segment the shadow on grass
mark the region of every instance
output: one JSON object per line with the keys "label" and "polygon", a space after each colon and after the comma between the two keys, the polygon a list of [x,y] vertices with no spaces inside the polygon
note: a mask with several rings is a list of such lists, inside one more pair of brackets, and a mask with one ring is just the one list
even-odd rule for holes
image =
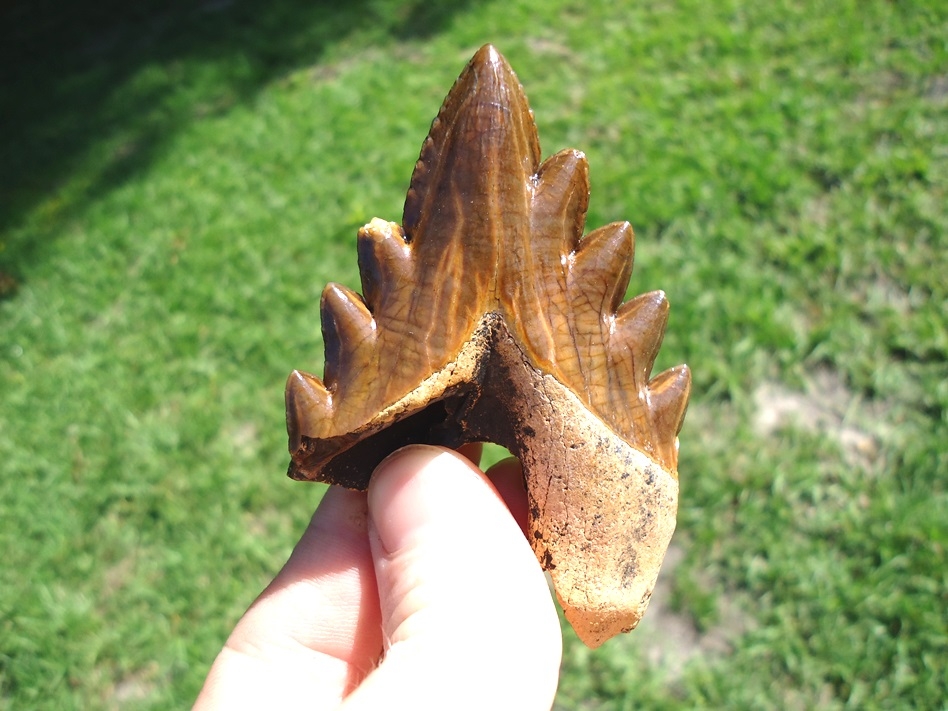
{"label": "shadow on grass", "polygon": [[[89,0],[67,3],[44,0],[14,3],[0,10],[0,190],[0,273],[17,276],[56,234],[76,209],[147,168],[176,130],[195,118],[220,113],[252,97],[265,82],[296,67],[318,63],[330,46],[359,31],[386,41],[423,38],[438,32],[465,3],[452,0],[355,0],[346,4],[323,0],[206,0],[187,2]],[[35,229],[8,232],[36,209]]]}

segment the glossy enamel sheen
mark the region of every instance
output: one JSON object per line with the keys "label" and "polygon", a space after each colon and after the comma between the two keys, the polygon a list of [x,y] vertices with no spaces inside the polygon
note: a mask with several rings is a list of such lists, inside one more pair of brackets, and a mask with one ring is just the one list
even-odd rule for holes
{"label": "glossy enamel sheen", "polygon": [[[415,441],[455,446],[485,438],[505,445],[522,460],[531,504],[532,541],[539,560],[552,572],[558,593],[579,633],[591,645],[638,623],[675,524],[678,438],[691,382],[686,365],[650,376],[664,332],[669,308],[663,292],[649,292],[623,303],[632,269],[634,234],[628,222],[616,222],[583,235],[589,192],[588,164],[582,152],[567,149],[542,162],[535,124],[522,88],[505,59],[492,46],[484,46],[465,68],[434,120],[411,179],[401,225],[376,218],[360,230],[357,243],[363,296],[335,283],[326,287],[320,304],[326,356],[323,379],[297,370],[289,378],[286,393],[292,476],[365,489],[373,467],[393,449]],[[616,537],[624,529],[635,541],[627,545]]]}

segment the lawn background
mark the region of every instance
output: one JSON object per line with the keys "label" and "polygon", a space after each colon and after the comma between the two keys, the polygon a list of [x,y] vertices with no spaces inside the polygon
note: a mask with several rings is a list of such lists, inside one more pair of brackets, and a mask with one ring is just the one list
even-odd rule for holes
{"label": "lawn background", "polygon": [[[628,218],[637,230],[637,259],[629,294],[663,288],[673,308],[657,370],[687,361],[695,374],[693,404],[681,436],[681,506],[674,558],[654,606],[667,627],[640,630],[590,653],[568,630],[558,707],[568,709],[685,708],[945,708],[948,649],[948,495],[948,351],[946,249],[948,162],[948,8],[942,2],[444,2],[368,1],[348,3],[237,0],[173,3],[12,3],[0,17],[0,708],[169,708],[189,705],[232,624],[283,562],[315,506],[321,489],[287,480],[282,384],[292,368],[322,370],[317,300],[327,280],[358,286],[354,233],[371,216],[397,220],[413,162],[442,98],[477,46],[493,41],[516,69],[536,113],[544,156],[568,146],[587,152],[592,188],[588,228]],[[669,648],[664,629],[684,631]]]}

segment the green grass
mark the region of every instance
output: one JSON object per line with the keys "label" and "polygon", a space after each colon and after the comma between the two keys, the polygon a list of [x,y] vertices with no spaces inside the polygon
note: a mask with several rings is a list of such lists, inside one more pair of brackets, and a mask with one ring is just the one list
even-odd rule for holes
{"label": "green grass", "polygon": [[[293,367],[319,370],[322,357],[317,301],[325,281],[357,285],[354,232],[373,215],[395,220],[427,126],[461,67],[480,44],[494,41],[518,71],[536,114],[545,155],[571,145],[587,152],[593,177],[589,227],[630,218],[639,239],[631,292],[663,288],[673,307],[659,368],[687,360],[696,375],[693,405],[682,434],[682,497],[676,545],[683,553],[665,600],[702,640],[723,636],[723,647],[701,646],[679,673],[651,658],[655,638],[636,632],[590,653],[568,632],[558,705],[564,709],[689,708],[945,708],[948,649],[948,416],[948,210],[948,12],[940,2],[613,3],[607,2],[433,3],[381,1],[350,4],[232,1],[197,5],[147,3],[7,9],[1,18],[0,151],[0,708],[161,708],[188,705],[228,630],[290,551],[320,495],[318,488],[287,481],[281,388]],[[830,415],[816,428],[790,421],[762,430],[763,392],[798,393]],[[839,434],[856,431],[862,446],[854,454]]]}

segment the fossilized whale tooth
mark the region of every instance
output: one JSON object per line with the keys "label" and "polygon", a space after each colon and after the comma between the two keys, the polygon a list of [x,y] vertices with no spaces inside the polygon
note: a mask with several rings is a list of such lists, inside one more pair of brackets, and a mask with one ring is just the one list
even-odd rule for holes
{"label": "fossilized whale tooth", "polygon": [[411,442],[455,446],[474,441],[491,441],[505,446],[522,461],[529,502],[529,536],[538,559],[549,572],[565,613],[580,638],[592,647],[637,625],[647,605],[676,522],[678,439],[690,389],[690,372],[684,364],[649,378],[666,326],[668,304],[662,291],[647,293],[622,303],[631,272],[634,233],[627,222],[613,223],[582,236],[589,194],[587,161],[580,151],[566,149],[541,163],[537,130],[523,90],[506,60],[490,44],[480,49],[457,80],[432,125],[411,178],[401,225],[374,219],[359,231],[357,248],[363,296],[335,283],[327,285],[321,299],[322,330],[326,348],[324,378],[294,370],[285,389],[292,477],[364,489],[375,466],[392,451]]}

